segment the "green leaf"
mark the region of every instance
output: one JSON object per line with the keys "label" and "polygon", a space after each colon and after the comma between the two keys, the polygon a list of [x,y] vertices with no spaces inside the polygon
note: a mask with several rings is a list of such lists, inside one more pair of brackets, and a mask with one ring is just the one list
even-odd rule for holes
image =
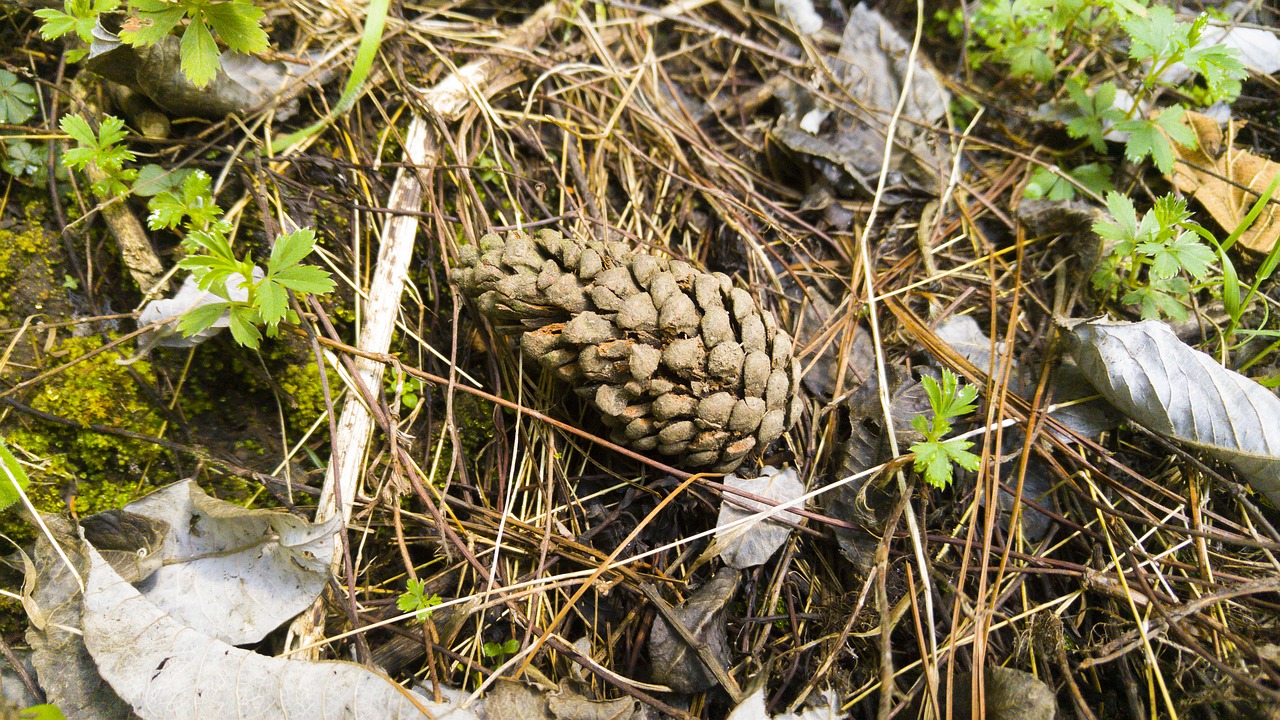
{"label": "green leaf", "polygon": [[1110,165],[1102,163],[1090,163],[1073,168],[1069,174],[1080,184],[1095,194],[1101,196],[1112,190],[1111,178],[1112,174],[1112,169]]}
{"label": "green leaf", "polygon": [[277,237],[267,267],[269,274],[274,274],[297,264],[313,250],[316,240],[315,231],[309,228],[303,228],[291,233]]}
{"label": "green leaf", "polygon": [[1054,64],[1045,52],[1039,47],[1029,44],[1009,48],[1004,55],[1009,63],[1011,73],[1017,76],[1031,76],[1041,82],[1049,82],[1054,76]]}
{"label": "green leaf", "polygon": [[216,302],[203,305],[199,305],[186,312],[179,321],[178,328],[186,337],[190,337],[208,328],[220,319],[229,306],[228,302]]}
{"label": "green leaf", "polygon": [[252,309],[239,305],[233,305],[230,310],[230,327],[233,338],[241,345],[253,349],[257,349],[261,339],[261,335],[255,324],[256,314]]}
{"label": "green leaf", "polygon": [[981,458],[966,451],[973,444],[967,440],[954,439],[945,441],[932,441],[916,443],[910,449],[915,455],[913,467],[917,472],[921,472],[926,482],[932,486],[941,489],[946,487],[951,483],[953,475],[953,463],[972,471],[977,469]]}
{"label": "green leaf", "polygon": [[32,180],[37,180],[45,176],[46,168],[46,159],[43,148],[38,148],[26,140],[16,140],[2,143],[6,146],[6,159],[0,164],[0,168],[17,178],[28,178]]}
{"label": "green leaf", "polygon": [[1174,159],[1173,150],[1169,140],[1160,130],[1159,124],[1155,121],[1144,119],[1134,119],[1118,123],[1116,129],[1130,134],[1126,144],[1125,153],[1127,158],[1137,164],[1147,157],[1151,157],[1155,165],[1162,173],[1167,174],[1172,172]]}
{"label": "green leaf", "polygon": [[82,147],[88,147],[96,149],[98,145],[96,135],[85,119],[79,115],[67,115],[60,120],[59,125],[62,130]]}
{"label": "green leaf", "polygon": [[18,717],[22,720],[67,720],[62,711],[55,705],[51,704],[42,704],[29,707],[22,710]]}
{"label": "green leaf", "polygon": [[287,308],[288,300],[287,291],[279,284],[268,277],[258,285],[257,305],[263,321],[272,326],[276,325],[284,318]]}
{"label": "green leaf", "polygon": [[334,291],[336,285],[326,270],[315,266],[307,265],[296,265],[274,274],[273,279],[281,285],[297,292],[304,292],[314,294],[323,294]]}
{"label": "green leaf", "polygon": [[426,595],[426,585],[424,581],[409,579],[406,583],[406,591],[400,595],[397,601],[397,607],[404,613],[414,612],[421,621],[431,616],[431,608],[440,604],[442,600],[438,594]]}
{"label": "green leaf", "polygon": [[96,146],[102,149],[104,149],[119,142],[125,138],[128,133],[124,126],[125,124],[123,120],[117,117],[108,115],[104,117],[100,124]]}
{"label": "green leaf", "polygon": [[1136,60],[1159,60],[1172,59],[1176,53],[1187,47],[1190,24],[1178,22],[1173,12],[1169,7],[1161,5],[1149,9],[1145,17],[1133,16],[1121,24],[1130,36],[1130,56]]}
{"label": "green leaf", "polygon": [[213,223],[222,213],[222,209],[215,204],[210,191],[211,178],[201,170],[190,171],[184,178],[180,190],[171,190],[159,193],[147,203],[151,213],[148,218],[148,224],[153,229],[176,227],[189,217],[188,229],[203,230]]}
{"label": "green leaf", "polygon": [[259,24],[264,15],[264,11],[251,3],[232,1],[204,5],[202,11],[207,22],[230,49],[237,52],[248,53],[261,52],[268,49],[268,36]]}
{"label": "green leaf", "polygon": [[1115,106],[1116,86],[1111,82],[1102,83],[1090,96],[1082,85],[1073,78],[1067,81],[1067,88],[1070,96],[1082,116],[1070,119],[1067,125],[1068,134],[1074,138],[1088,138],[1095,151],[1106,152],[1105,135],[1109,126],[1124,119],[1124,113]]}
{"label": "green leaf", "polygon": [[1136,211],[1132,202],[1126,195],[1117,192],[1107,193],[1106,200],[1107,207],[1113,221],[1097,221],[1093,226],[1094,232],[1104,239],[1116,242],[1132,241],[1137,237],[1138,221]]}
{"label": "green leaf", "polygon": [[9,450],[4,442],[0,439],[0,511],[19,501],[21,496],[20,491],[24,491],[29,486],[29,479],[18,460]]}
{"label": "green leaf", "polygon": [[1199,241],[1195,233],[1187,231],[1179,234],[1171,241],[1165,244],[1153,243],[1144,243],[1139,246],[1139,250],[1152,257],[1151,271],[1157,278],[1171,278],[1181,269],[1199,281],[1209,274],[1209,266],[1215,258],[1213,250]]}
{"label": "green leaf", "polygon": [[186,14],[186,10],[181,4],[173,5],[148,3],[145,8],[140,3],[138,15],[129,28],[120,32],[120,38],[123,43],[138,47],[154,45],[170,34]]}
{"label": "green leaf", "polygon": [[15,74],[6,70],[0,69],[0,123],[5,123],[17,125],[24,123],[34,115],[37,101],[37,95],[34,87],[29,84],[20,82]]}
{"label": "green leaf", "polygon": [[1027,182],[1024,192],[1024,197],[1032,199],[1046,199],[1056,201],[1072,200],[1075,196],[1075,190],[1071,183],[1052,169],[1044,167],[1038,167]]}
{"label": "green leaf", "polygon": [[199,230],[188,233],[184,241],[184,245],[203,250],[216,257],[231,263],[237,262],[229,242],[221,232],[213,228]]}
{"label": "green leaf", "polygon": [[182,168],[171,171],[157,164],[146,164],[138,169],[139,173],[131,188],[132,195],[149,198],[164,192],[171,192],[180,191],[184,180],[194,171],[188,168]]}
{"label": "green leaf", "polygon": [[[1189,149],[1195,149],[1197,145],[1197,137],[1194,131],[1183,121],[1185,110],[1181,105],[1174,105],[1161,112],[1155,119],[1155,124],[1167,133],[1170,139],[1182,146]],[[1171,159],[1168,168],[1173,168]],[[1169,170],[1161,170],[1167,174]]]}
{"label": "green leaf", "polygon": [[1185,320],[1187,316],[1186,308],[1172,295],[1152,285],[1128,291],[1120,300],[1127,305],[1137,305],[1140,309],[1140,314],[1143,319],[1159,319],[1162,315],[1175,320]]}
{"label": "green leaf", "polygon": [[42,38],[46,40],[53,40],[77,29],[78,20],[74,16],[54,9],[45,8],[34,11],[34,15],[42,20],[41,33]]}
{"label": "green leaf", "polygon": [[204,22],[198,18],[193,18],[183,34],[180,45],[181,69],[196,87],[204,87],[215,78],[220,67],[217,45]]}

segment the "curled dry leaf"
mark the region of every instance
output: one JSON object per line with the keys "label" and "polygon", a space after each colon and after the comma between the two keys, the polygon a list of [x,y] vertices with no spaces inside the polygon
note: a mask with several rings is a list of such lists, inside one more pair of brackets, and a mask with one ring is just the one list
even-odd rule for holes
{"label": "curled dry leaf", "polygon": [[168,486],[127,505],[125,510],[166,523],[172,529],[164,539],[161,551],[163,564],[144,588],[145,597],[181,623],[202,633],[234,645],[256,642],[306,608],[318,597],[328,580],[338,518],[317,525],[284,512],[248,509],[210,497],[190,480]]}
{"label": "curled dry leaf", "polygon": [[[710,656],[719,659],[724,667],[729,667],[730,652],[724,623],[727,606],[737,589],[739,572],[723,567],[711,580],[697,590],[686,602],[672,610],[674,616],[698,643],[709,651]],[[689,693],[700,692],[714,686],[717,682],[715,676],[703,663],[696,649],[688,645],[678,632],[659,614],[654,620],[650,637],[649,652],[654,680],[679,692]]]}
{"label": "curled dry leaf", "polygon": [[84,642],[103,677],[143,720],[210,717],[327,719],[362,717],[391,719],[432,717],[438,720],[475,720],[475,713],[448,705],[437,705],[393,683],[389,678],[347,662],[313,662],[264,656],[229,645],[183,625],[147,599],[116,573],[97,551],[85,545],[88,561],[83,607]]}
{"label": "curled dry leaf", "polygon": [[[782,522],[799,523],[802,519],[799,515],[783,510],[776,511],[774,515],[751,522],[728,527],[753,515],[774,509],[768,505],[736,496],[722,497],[717,524],[717,533],[712,547],[729,567],[744,569],[764,564],[786,541],[792,528]],[[801,496],[805,489],[798,479],[796,471],[790,468],[780,471],[766,465],[757,478],[743,479],[731,474],[725,477],[724,483],[731,488],[741,490],[784,504]]]}
{"label": "curled dry leaf", "polygon": [[1076,322],[1068,328],[1077,365],[1098,391],[1127,416],[1156,432],[1202,450],[1234,467],[1253,487],[1280,506],[1280,398],[1256,382],[1221,366],[1211,357],[1184,344],[1166,324],[1153,320],[1135,323],[1096,320]]}
{"label": "curled dry leaf", "polygon": [[[1174,143],[1175,153],[1182,162],[1176,164],[1172,180],[1178,189],[1191,195],[1200,202],[1219,225],[1229,232],[1234,231],[1280,171],[1280,164],[1234,147],[1236,126],[1232,126],[1226,134],[1214,118],[1198,113],[1187,111],[1186,115],[1197,138],[1197,148],[1188,148]],[[1240,237],[1239,245],[1259,255],[1268,253],[1280,237],[1280,207],[1272,204],[1263,209],[1254,222]]]}

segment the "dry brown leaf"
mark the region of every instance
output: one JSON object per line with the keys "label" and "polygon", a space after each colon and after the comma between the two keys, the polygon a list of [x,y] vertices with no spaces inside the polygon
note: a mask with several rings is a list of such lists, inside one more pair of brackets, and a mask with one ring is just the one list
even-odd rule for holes
{"label": "dry brown leaf", "polygon": [[[1178,189],[1193,196],[1226,231],[1231,232],[1240,224],[1258,198],[1280,172],[1280,164],[1234,147],[1234,138],[1237,128],[1233,127],[1225,134],[1214,118],[1189,111],[1187,117],[1197,137],[1197,149],[1190,149],[1174,143],[1175,152],[1182,163],[1177,164],[1172,179]],[[1239,239],[1239,245],[1250,251],[1261,254],[1269,252],[1280,236],[1280,208],[1273,204],[1263,211]]]}

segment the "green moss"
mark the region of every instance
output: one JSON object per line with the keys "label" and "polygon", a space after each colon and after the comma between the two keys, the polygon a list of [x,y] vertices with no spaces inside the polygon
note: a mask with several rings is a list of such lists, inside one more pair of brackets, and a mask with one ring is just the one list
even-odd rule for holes
{"label": "green moss", "polygon": [[[306,364],[289,364],[275,374],[276,380],[280,387],[296,401],[297,408],[286,409],[286,420],[291,430],[301,436],[326,410],[323,389],[316,363],[313,361]],[[327,369],[330,393],[336,392],[339,388],[337,376]],[[327,425],[317,429],[314,439],[327,437]]]}
{"label": "green moss", "polygon": [[[8,438],[11,443],[39,460],[28,495],[41,512],[65,512],[64,498],[74,496],[76,513],[85,515],[120,507],[157,484],[173,480],[165,467],[154,464],[163,455],[160,447],[146,442],[62,426],[15,414]],[[122,353],[112,350],[94,356],[48,379],[27,401],[33,408],[59,417],[156,436],[163,424],[124,367],[116,363]],[[62,363],[79,358],[104,344],[102,338],[91,336],[64,340],[59,349],[67,352],[55,360]],[[148,381],[155,381],[151,367],[145,360],[134,363],[131,368]],[[29,535],[17,528],[7,526],[3,532],[15,531],[20,537]]]}
{"label": "green moss", "polygon": [[39,203],[34,201],[24,205],[24,220],[18,224],[18,229],[0,229],[0,288],[5,288],[0,294],[0,312],[8,310],[12,291],[21,275],[32,271],[32,261],[39,261],[42,271],[53,277],[53,271],[43,259],[53,241],[45,232],[41,223],[42,209]]}
{"label": "green moss", "polygon": [[[453,412],[454,420],[462,447],[462,461],[475,471],[480,471],[480,459],[482,451],[492,442],[494,431],[494,422],[491,404],[470,394],[459,392],[454,397]],[[438,486],[444,483],[453,449],[452,437],[442,423],[435,428],[429,452],[433,455],[428,459],[428,466],[432,460],[441,432],[445,433],[441,459],[432,479]]]}

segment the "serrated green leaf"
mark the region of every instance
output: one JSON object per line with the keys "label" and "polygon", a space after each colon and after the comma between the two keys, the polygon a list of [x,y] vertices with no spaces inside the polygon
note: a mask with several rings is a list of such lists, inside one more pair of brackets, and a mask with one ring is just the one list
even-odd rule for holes
{"label": "serrated green leaf", "polygon": [[273,279],[281,285],[297,292],[304,292],[314,294],[323,294],[333,291],[336,285],[327,271],[319,267],[308,265],[296,265],[273,275]]}
{"label": "serrated green leaf", "polygon": [[241,306],[232,306],[230,310],[230,327],[232,335],[236,342],[243,346],[253,349],[258,349],[261,338],[261,334],[254,323],[255,315],[252,309]]}
{"label": "serrated green leaf", "polygon": [[178,328],[185,337],[190,337],[208,328],[220,319],[229,306],[229,302],[216,302],[208,304],[196,306],[184,314],[179,321]]}
{"label": "serrated green leaf", "polygon": [[233,1],[207,4],[203,6],[202,11],[207,22],[229,48],[235,52],[250,53],[265,51],[268,47],[268,36],[259,24],[264,15],[264,11],[251,3]]}
{"label": "serrated green leaf", "polygon": [[158,7],[141,8],[131,27],[136,29],[123,30],[120,34],[121,41],[126,44],[141,47],[154,45],[170,34],[186,14],[185,8],[181,5],[171,6],[162,4]]}
{"label": "serrated green leaf", "polygon": [[1168,138],[1161,131],[1156,121],[1144,119],[1135,119],[1122,122],[1116,126],[1118,130],[1129,133],[1129,138],[1126,143],[1125,153],[1127,158],[1136,163],[1141,161],[1150,156],[1157,168],[1164,174],[1172,173],[1174,158],[1173,149]]}
{"label": "serrated green leaf", "polygon": [[270,325],[277,325],[284,317],[287,309],[288,301],[287,292],[284,287],[267,277],[258,285],[257,292],[258,309],[263,321]]}
{"label": "serrated green leaf", "polygon": [[153,164],[146,164],[138,169],[138,176],[131,188],[132,195],[149,198],[164,192],[172,192],[181,190],[184,180],[194,171],[188,168],[182,168],[171,171],[159,165]]}
{"label": "serrated green leaf", "polygon": [[99,148],[104,148],[109,145],[113,145],[124,139],[128,134],[124,127],[125,124],[123,120],[115,116],[107,115],[102,120],[99,127],[97,144]]}
{"label": "serrated green leaf", "polygon": [[311,253],[316,241],[315,231],[307,227],[291,233],[277,237],[268,264],[268,273],[273,274],[298,264],[302,260]]}
{"label": "serrated green leaf", "polygon": [[43,39],[52,40],[76,30],[78,20],[69,14],[53,9],[45,8],[34,11],[34,15],[43,21],[40,32]]}
{"label": "serrated green leaf", "polygon": [[19,501],[21,496],[20,491],[24,491],[29,485],[29,479],[18,460],[9,450],[4,442],[0,439],[0,511]]}
{"label": "serrated green leaf", "polygon": [[202,249],[212,255],[232,263],[236,262],[234,254],[229,243],[223,234],[213,229],[192,231],[184,240],[184,244]]}
{"label": "serrated green leaf", "polygon": [[[1194,131],[1183,121],[1185,110],[1181,105],[1175,105],[1164,110],[1154,120],[1155,124],[1165,131],[1173,141],[1186,148],[1194,150],[1197,146],[1197,137]],[[1162,167],[1162,172],[1169,173],[1172,167],[1172,159],[1171,157],[1168,171]]]}
{"label": "serrated green leaf", "polygon": [[67,115],[60,120],[59,125],[61,129],[81,146],[97,149],[97,137],[85,119],[79,115]]}
{"label": "serrated green leaf", "polygon": [[1169,59],[1177,52],[1187,47],[1189,32],[1191,28],[1190,24],[1178,22],[1172,10],[1168,6],[1159,5],[1148,10],[1146,16],[1134,16],[1123,22],[1123,27],[1130,36],[1130,56],[1138,61],[1146,60]]}
{"label": "serrated green leaf", "polygon": [[180,45],[181,69],[190,81],[198,87],[204,87],[216,77],[220,66],[217,46],[205,23],[198,17],[192,19],[183,34]]}
{"label": "serrated green leaf", "polygon": [[1166,279],[1174,277],[1181,269],[1198,280],[1207,276],[1215,255],[1211,249],[1199,241],[1197,236],[1191,232],[1184,232],[1177,235],[1172,241],[1163,244],[1153,243],[1144,243],[1138,248],[1152,257],[1151,271],[1156,277]]}

